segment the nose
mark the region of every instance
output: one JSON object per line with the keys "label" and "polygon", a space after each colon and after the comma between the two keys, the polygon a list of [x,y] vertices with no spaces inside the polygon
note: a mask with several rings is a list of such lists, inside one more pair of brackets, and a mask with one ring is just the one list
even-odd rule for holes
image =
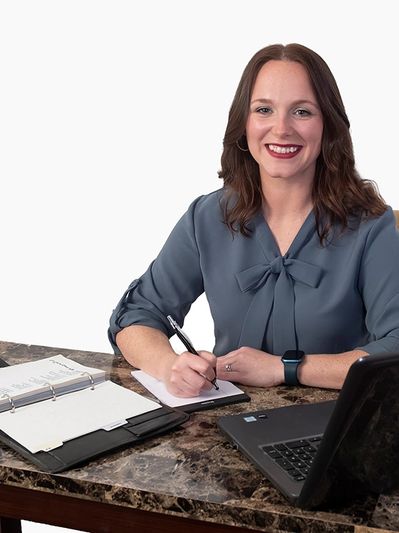
{"label": "nose", "polygon": [[283,138],[289,136],[292,132],[292,127],[289,115],[285,113],[276,113],[274,117],[273,131],[277,138]]}

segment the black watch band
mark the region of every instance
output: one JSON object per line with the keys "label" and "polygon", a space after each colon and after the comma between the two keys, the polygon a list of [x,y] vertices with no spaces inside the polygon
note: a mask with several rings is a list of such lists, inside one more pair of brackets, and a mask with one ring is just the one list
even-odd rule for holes
{"label": "black watch band", "polygon": [[290,385],[299,385],[297,374],[297,370],[300,363],[301,363],[304,356],[304,352],[300,350],[290,350],[285,352],[281,359],[284,365],[284,372],[285,384]]}

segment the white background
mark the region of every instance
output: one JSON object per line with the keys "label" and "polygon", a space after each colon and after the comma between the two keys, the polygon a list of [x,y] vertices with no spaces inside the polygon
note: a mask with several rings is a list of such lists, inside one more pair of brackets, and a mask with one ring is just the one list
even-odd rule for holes
{"label": "white background", "polygon": [[[394,208],[399,208],[399,199],[394,195],[397,186],[398,100],[399,88],[397,79],[398,29],[392,11],[395,1],[313,1],[219,0],[195,2],[174,0],[119,1],[83,0],[3,0],[0,4],[0,340],[110,352],[106,334],[109,315],[127,285],[147,268],[179,217],[194,198],[222,186],[217,176],[228,111],[243,68],[255,51],[271,43],[299,42],[314,49],[326,60],[335,75],[349,115],[358,169],[364,177],[376,180],[383,196]],[[188,316],[185,327],[197,347],[212,350],[212,326],[203,297]],[[24,524],[24,531],[48,531],[44,526]]]}

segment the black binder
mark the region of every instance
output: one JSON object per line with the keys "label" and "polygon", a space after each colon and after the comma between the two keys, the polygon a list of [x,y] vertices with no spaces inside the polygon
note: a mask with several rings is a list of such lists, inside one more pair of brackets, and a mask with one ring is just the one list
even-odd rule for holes
{"label": "black binder", "polygon": [[32,453],[6,434],[0,430],[0,440],[16,451],[44,471],[55,473],[63,471],[84,463],[108,452],[121,448],[137,444],[149,438],[166,432],[185,422],[189,419],[189,415],[185,413],[163,406],[161,408],[129,419],[126,424],[110,431],[101,429],[66,442],[60,447],[47,452]]}
{"label": "black binder", "polygon": [[[42,470],[48,472],[57,473],[85,463],[108,452],[137,444],[147,439],[167,432],[175,428],[189,419],[189,415],[181,411],[160,405],[158,409],[127,419],[127,423],[110,431],[100,429],[68,441],[61,446],[46,452],[42,451],[36,453],[32,453],[18,442],[0,430],[0,441],[6,444]],[[0,360],[0,366],[8,366],[4,361]]]}

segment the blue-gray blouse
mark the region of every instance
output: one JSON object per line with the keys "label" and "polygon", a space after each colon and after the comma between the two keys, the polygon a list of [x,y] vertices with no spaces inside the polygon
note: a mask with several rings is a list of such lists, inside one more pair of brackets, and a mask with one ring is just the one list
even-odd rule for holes
{"label": "blue-gray blouse", "polygon": [[233,235],[223,222],[220,201],[224,190],[219,190],[195,200],[174,228],[158,256],[142,276],[131,283],[112,314],[108,335],[116,353],[120,353],[115,343],[115,335],[123,328],[135,323],[158,328],[169,337],[174,335],[166,316],[170,314],[181,325],[193,302],[205,291],[214,322],[215,355],[222,355],[241,346],[249,346],[279,355],[296,347],[308,354],[333,354],[359,348],[371,353],[399,351],[399,238],[392,209],[388,209],[381,217],[361,221],[351,220],[351,229],[341,233],[338,227],[325,246],[321,245],[316,231],[314,215],[310,213],[285,255],[281,256],[275,240],[262,214],[256,215],[250,223],[251,236]]}

